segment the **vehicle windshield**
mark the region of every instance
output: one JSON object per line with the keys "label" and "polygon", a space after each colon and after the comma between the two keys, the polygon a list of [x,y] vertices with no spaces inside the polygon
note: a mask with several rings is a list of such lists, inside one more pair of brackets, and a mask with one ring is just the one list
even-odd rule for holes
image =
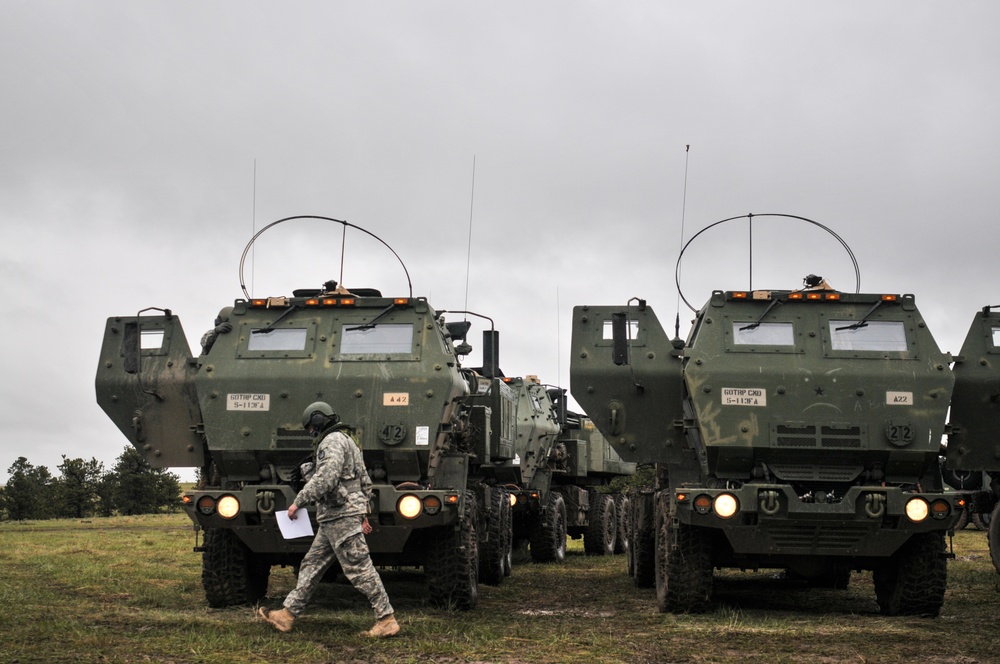
{"label": "vehicle windshield", "polygon": [[375,327],[358,327],[354,324],[344,324],[341,331],[340,352],[344,354],[384,354],[403,353],[408,354],[412,352],[413,336],[413,324],[380,324]]}
{"label": "vehicle windshield", "polygon": [[759,323],[751,321],[734,321],[732,327],[734,343],[740,345],[794,346],[794,328],[791,322],[766,323]]}
{"label": "vehicle windshield", "polygon": [[842,320],[830,320],[829,325],[830,338],[833,350],[854,351],[906,352],[907,344],[904,323],[900,321],[870,321],[859,327],[853,327],[858,321]]}
{"label": "vehicle windshield", "polygon": [[280,328],[267,331],[252,330],[247,346],[247,350],[252,351],[299,351],[305,348],[307,337],[307,330],[303,328]]}

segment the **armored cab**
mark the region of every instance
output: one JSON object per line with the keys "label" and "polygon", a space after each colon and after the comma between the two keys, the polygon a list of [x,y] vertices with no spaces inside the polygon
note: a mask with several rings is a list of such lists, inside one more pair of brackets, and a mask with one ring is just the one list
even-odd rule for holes
{"label": "armored cab", "polygon": [[944,492],[938,458],[953,381],[948,357],[938,349],[911,295],[843,293],[825,288],[794,291],[716,291],[697,313],[687,340],[668,339],[651,307],[641,300],[627,306],[579,306],[574,309],[571,385],[572,394],[625,460],[656,464],[657,490],[633,497],[631,569],[639,585],[655,583],[660,611],[703,611],[709,606],[714,568],[778,568],[821,585],[846,588],[851,570],[873,570],[878,603],[883,613],[937,615],[942,604],[946,579],[945,534],[959,518],[958,495]]}
{"label": "armored cab", "polygon": [[947,452],[947,466],[954,485],[969,496],[969,509],[987,529],[991,558],[996,569],[1000,572],[1000,435],[1000,312],[995,311],[998,307],[987,306],[976,314],[953,368],[956,381],[951,403],[950,430]]}
{"label": "armored cab", "polygon": [[504,575],[495,571],[510,542],[510,504],[503,487],[496,486],[488,469],[513,459],[512,414],[475,400],[496,375],[496,332],[485,333],[490,350],[478,372],[462,366],[458,353],[471,350],[464,342],[469,323],[449,323],[422,297],[387,297],[372,289],[346,290],[332,282],[322,289],[296,291],[292,296],[236,300],[221,332],[212,334],[202,355],[191,355],[179,318],[168,310],[149,315],[115,317],[108,319],[96,382],[98,403],[154,467],[199,467],[201,483],[183,497],[190,519],[203,530],[203,582],[211,606],[258,602],[265,594],[272,565],[296,565],[310,546],[310,538],[283,539],[274,514],[287,508],[304,482],[301,468],[311,460],[314,442],[300,424],[304,407],[317,400],[328,402],[345,423],[353,427],[374,486],[370,520],[375,530],[367,538],[375,565],[420,566],[427,572],[430,599],[438,605],[471,608],[476,604],[481,566],[494,570],[482,580],[499,584]]}

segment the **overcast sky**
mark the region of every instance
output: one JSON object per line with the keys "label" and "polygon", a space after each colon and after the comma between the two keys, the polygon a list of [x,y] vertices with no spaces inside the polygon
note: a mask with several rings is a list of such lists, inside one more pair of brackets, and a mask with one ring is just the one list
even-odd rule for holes
{"label": "overcast sky", "polygon": [[[858,256],[862,291],[913,293],[942,349],[957,354],[976,309],[1000,302],[997,279],[1000,148],[1000,5],[994,2],[853,1],[821,2],[269,2],[0,0],[0,293],[5,311],[0,356],[0,483],[18,455],[55,473],[62,455],[99,459],[109,468],[128,442],[95,403],[94,381],[105,319],[156,305],[179,314],[193,350],[221,307],[242,296],[237,262],[254,229],[287,215],[312,214],[346,219],[375,233],[395,248],[412,276],[414,290],[440,309],[461,309],[467,307],[493,317],[501,334],[501,365],[508,375],[532,374],[567,387],[572,306],[623,303],[632,296],[646,297],[670,332],[678,305],[673,271],[681,244],[706,225],[736,215],[778,213],[806,216],[835,230]],[[807,273],[823,274],[841,290],[855,291],[854,266],[837,240],[809,225],[772,219],[754,222],[753,286],[795,289]],[[288,223],[261,236],[246,280],[256,296],[287,294],[340,275],[340,226]],[[699,307],[713,289],[746,288],[751,280],[745,223],[709,230],[686,253],[681,284],[686,298]],[[405,295],[405,278],[392,256],[349,232],[344,282]],[[479,325],[469,338],[479,351]]]}

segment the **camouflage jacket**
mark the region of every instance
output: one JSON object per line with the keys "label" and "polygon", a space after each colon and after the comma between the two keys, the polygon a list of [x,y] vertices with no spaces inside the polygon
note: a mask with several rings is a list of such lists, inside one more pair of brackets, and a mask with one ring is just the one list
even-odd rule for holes
{"label": "camouflage jacket", "polygon": [[315,457],[316,468],[312,476],[295,498],[294,503],[300,507],[313,502],[316,506],[316,518],[318,522],[324,522],[348,516],[362,516],[368,513],[372,482],[365,468],[361,450],[348,435],[341,431],[336,430],[326,434],[317,447]]}

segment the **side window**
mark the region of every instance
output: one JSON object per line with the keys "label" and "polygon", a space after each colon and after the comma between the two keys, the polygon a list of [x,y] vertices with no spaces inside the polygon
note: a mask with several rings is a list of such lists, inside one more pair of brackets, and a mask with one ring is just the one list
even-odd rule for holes
{"label": "side window", "polygon": [[994,348],[1000,348],[1000,327],[992,327],[992,340]]}
{"label": "side window", "polygon": [[[638,320],[629,320],[627,325],[628,339],[633,340],[637,340],[639,332],[639,324]],[[602,340],[609,341],[613,339],[612,322],[611,320],[605,320],[603,323]]]}

